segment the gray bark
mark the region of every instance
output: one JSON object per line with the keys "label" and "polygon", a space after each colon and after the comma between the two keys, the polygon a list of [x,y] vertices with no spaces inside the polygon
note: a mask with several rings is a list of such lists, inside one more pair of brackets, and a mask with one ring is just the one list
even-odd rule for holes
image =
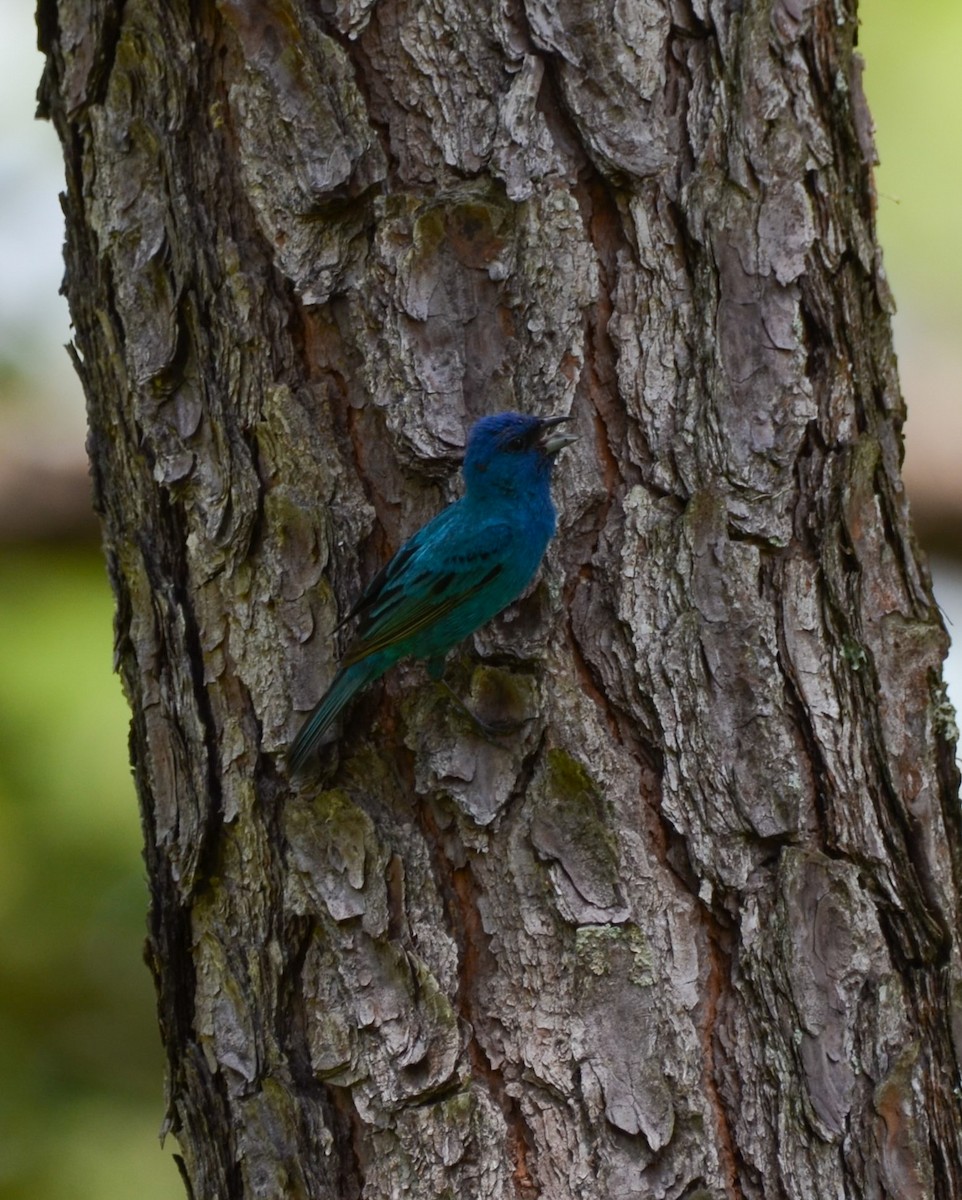
{"label": "gray bark", "polygon": [[[842,0],[646,0],[585,4],[559,0],[266,0],[41,0],[39,22],[48,65],[40,99],[65,145],[68,291],[89,409],[92,472],[117,605],[117,659],[133,712],[132,745],[152,897],[148,945],[168,1059],[169,1118],[193,1197],[688,1197],[962,1197],[959,1049],[960,822],[953,719],[939,676],[947,640],[911,536],[899,471],[903,413],[887,321],[890,305],[874,231],[871,130],[860,87],[854,7]],[[561,527],[537,586],[456,656],[450,676],[478,704],[531,717],[515,737],[483,740],[416,666],[399,668],[352,708],[314,783],[292,787],[282,752],[337,663],[339,615],[382,560],[454,495],[466,427],[478,416],[509,407],[575,414],[580,439],[556,470]]]}

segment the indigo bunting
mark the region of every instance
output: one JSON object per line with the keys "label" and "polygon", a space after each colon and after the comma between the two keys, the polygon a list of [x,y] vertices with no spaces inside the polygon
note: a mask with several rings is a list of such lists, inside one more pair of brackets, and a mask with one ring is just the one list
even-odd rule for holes
{"label": "indigo bunting", "polygon": [[550,476],[556,454],[577,439],[554,428],[570,417],[537,417],[508,412],[481,418],[470,431],[463,466],[465,495],[436,516],[407,541],[373,579],[341,623],[358,617],[358,627],[328,690],[305,721],[288,752],[290,774],[300,773],[324,734],[349,699],[404,657],[426,659],[430,677],[440,679],[446,652],[502,610],[526,588],[536,572],[555,529],[556,516],[550,493]]}

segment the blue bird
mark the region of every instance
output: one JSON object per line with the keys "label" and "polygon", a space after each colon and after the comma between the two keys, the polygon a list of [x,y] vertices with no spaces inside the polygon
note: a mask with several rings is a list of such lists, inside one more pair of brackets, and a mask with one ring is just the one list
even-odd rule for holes
{"label": "blue bird", "polygon": [[305,721],[287,754],[291,775],[299,775],[331,723],[351,698],[400,660],[409,657],[426,659],[430,677],[440,679],[446,652],[510,604],[527,587],[537,571],[557,523],[550,492],[551,470],[557,453],[576,438],[554,428],[569,417],[542,418],[509,412],[481,418],[470,431],[463,466],[465,493],[412,536],[374,578],[341,623],[358,617],[357,629],[329,689]]}

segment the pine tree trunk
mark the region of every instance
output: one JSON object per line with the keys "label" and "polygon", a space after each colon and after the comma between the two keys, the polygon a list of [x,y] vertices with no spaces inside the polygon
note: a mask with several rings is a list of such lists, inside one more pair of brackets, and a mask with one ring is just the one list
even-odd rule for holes
{"label": "pine tree trunk", "polygon": [[[947,641],[911,536],[899,474],[902,416],[874,218],[871,127],[860,89],[854,8],[845,0],[567,2],[443,0],[41,0],[39,22],[48,65],[40,99],[66,149],[67,292],[88,403],[93,480],[117,605],[116,656],[133,712],[132,745],[152,897],[148,945],[168,1059],[169,1119],[195,1200],[260,1197],[679,1198],[962,1197],[960,1054],[960,823],[953,720],[939,676]],[[449,678],[478,705],[529,717],[514,736],[484,740],[416,664],[398,668],[351,708],[313,783],[291,785],[282,752],[333,673],[349,601],[399,543],[458,493],[458,459],[472,419],[505,408],[574,413],[580,439],[556,468],[559,533],[536,587],[453,658]]]}

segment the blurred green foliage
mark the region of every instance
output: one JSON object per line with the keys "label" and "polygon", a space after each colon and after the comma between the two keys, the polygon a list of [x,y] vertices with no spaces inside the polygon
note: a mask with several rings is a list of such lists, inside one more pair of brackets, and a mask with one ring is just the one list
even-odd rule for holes
{"label": "blurred green foliage", "polygon": [[962,192],[962,71],[958,70],[962,47],[962,4],[957,0],[922,0],[909,6],[898,0],[860,0],[859,51],[865,61],[864,86],[875,127],[880,164],[876,172],[879,236],[889,279],[901,309],[915,311],[917,321],[950,330],[955,339],[962,311],[962,294],[957,283],[962,271],[962,227],[959,215],[959,197]]}
{"label": "blurred green foliage", "polygon": [[0,644],[4,648],[0,681],[0,1063],[0,1195],[6,1200],[130,1200],[163,1200],[184,1195],[169,1149],[161,1151],[157,1136],[163,1113],[163,1069],[150,978],[142,959],[147,899],[137,805],[127,762],[127,707],[111,664],[111,599],[98,549],[56,548],[0,551]]}

